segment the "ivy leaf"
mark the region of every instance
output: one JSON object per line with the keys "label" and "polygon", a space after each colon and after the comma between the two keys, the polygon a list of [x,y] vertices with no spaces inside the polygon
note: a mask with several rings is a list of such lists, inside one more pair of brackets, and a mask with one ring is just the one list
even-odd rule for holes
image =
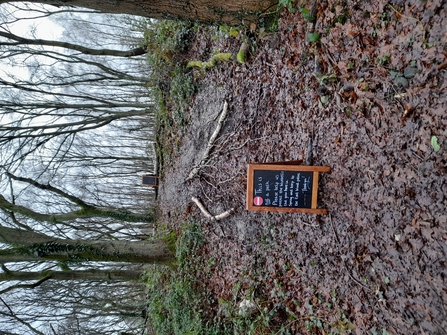
{"label": "ivy leaf", "polygon": [[300,11],[303,16],[307,21],[311,21],[311,22],[315,20],[315,19],[312,15],[309,10],[305,8],[301,8]]}
{"label": "ivy leaf", "polygon": [[431,144],[435,152],[438,152],[441,148],[439,144],[438,143],[438,138],[436,136],[432,136],[431,140]]}
{"label": "ivy leaf", "polygon": [[392,70],[390,70],[390,74],[392,79],[394,79],[398,77],[401,77],[402,75],[402,73]]}
{"label": "ivy leaf", "polygon": [[414,78],[418,71],[419,70],[415,67],[409,66],[404,69],[404,77],[408,79],[410,79]]}
{"label": "ivy leaf", "polygon": [[320,97],[320,100],[323,105],[327,104],[329,101],[329,96],[324,95]]}
{"label": "ivy leaf", "polygon": [[312,42],[317,42],[320,37],[320,33],[308,33],[307,32],[306,37],[308,41],[314,43]]}
{"label": "ivy leaf", "polygon": [[355,329],[355,325],[352,323],[348,321],[346,325],[346,327],[348,330],[352,330]]}

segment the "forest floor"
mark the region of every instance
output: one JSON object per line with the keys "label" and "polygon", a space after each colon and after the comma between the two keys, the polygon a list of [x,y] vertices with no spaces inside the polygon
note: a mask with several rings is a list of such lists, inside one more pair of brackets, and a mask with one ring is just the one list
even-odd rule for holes
{"label": "forest floor", "polygon": [[[186,126],[164,140],[175,142],[178,148],[172,160],[164,163],[158,198],[160,215],[175,230],[191,216],[200,222],[206,242],[196,254],[208,260],[197,274],[203,285],[214,298],[213,315],[224,313],[222,303],[230,301],[236,305],[244,299],[253,299],[261,309],[274,310],[265,330],[277,330],[281,324],[294,334],[447,334],[447,3],[443,1],[339,1],[320,1],[314,12],[316,20],[311,23],[307,12],[282,10],[277,33],[252,33],[252,51],[245,63],[223,62],[205,71],[190,70],[201,88],[194,96],[186,116]],[[312,136],[313,165],[331,166],[331,172],[320,174],[319,207],[328,209],[328,215],[250,212],[246,210],[247,164],[303,160],[307,156],[309,137]],[[196,34],[185,58],[206,61],[217,52],[237,52],[244,37],[240,32],[217,38],[215,34],[223,29],[202,27]],[[209,139],[215,128],[225,100],[228,104],[228,114],[207,162],[192,180],[186,181],[189,173],[200,161]],[[210,223],[190,198],[198,197],[211,214],[219,214],[231,208],[236,210],[229,218]]]}

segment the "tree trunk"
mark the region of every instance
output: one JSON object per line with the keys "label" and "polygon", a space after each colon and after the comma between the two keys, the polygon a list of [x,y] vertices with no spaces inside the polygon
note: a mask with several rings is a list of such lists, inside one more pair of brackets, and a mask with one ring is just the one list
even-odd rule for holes
{"label": "tree trunk", "polygon": [[159,240],[151,241],[129,241],[111,240],[103,241],[79,240],[61,239],[30,231],[0,226],[0,242],[16,247],[8,250],[8,254],[15,253],[28,258],[32,255],[37,258],[34,260],[42,260],[69,261],[73,262],[80,261],[106,261],[119,262],[150,263],[172,265],[175,259],[172,253],[164,242]]}
{"label": "tree trunk", "polygon": [[239,25],[257,21],[260,14],[267,11],[273,6],[278,3],[278,0],[233,0],[218,2],[214,0],[128,0],[102,1],[80,0],[32,0],[28,2],[35,2],[53,5],[71,6],[88,8],[110,13],[118,13],[136,15],[149,17],[157,19],[178,19],[183,20],[198,21],[206,23],[217,23],[231,25]]}
{"label": "tree trunk", "polygon": [[9,271],[0,273],[0,281],[26,281],[47,279],[62,280],[79,280],[102,281],[138,281],[142,273],[141,271],[127,270],[103,270],[91,269],[89,270],[80,270],[58,271],[54,271],[46,270],[37,272],[15,271]]}
{"label": "tree trunk", "polygon": [[[128,212],[124,210],[99,208],[86,205],[80,210],[58,214],[45,214],[36,212],[29,208],[11,203],[8,201],[0,194],[0,208],[6,210],[25,216],[34,220],[42,222],[59,223],[76,220],[76,219],[101,217],[112,218],[125,222],[152,222],[154,218],[152,213],[145,213],[141,214]],[[80,204],[79,200],[76,204]],[[48,188],[50,191],[50,186]]]}

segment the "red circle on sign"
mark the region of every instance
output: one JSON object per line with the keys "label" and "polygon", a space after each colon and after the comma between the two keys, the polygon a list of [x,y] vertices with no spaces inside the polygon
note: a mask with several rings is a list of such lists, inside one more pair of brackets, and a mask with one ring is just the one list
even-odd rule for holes
{"label": "red circle on sign", "polygon": [[263,203],[263,198],[259,196],[258,196],[254,198],[254,205],[259,206],[261,206]]}

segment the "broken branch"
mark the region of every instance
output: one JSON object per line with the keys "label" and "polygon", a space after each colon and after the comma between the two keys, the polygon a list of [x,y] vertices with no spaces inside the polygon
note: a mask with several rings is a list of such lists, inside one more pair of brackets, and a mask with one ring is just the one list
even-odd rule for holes
{"label": "broken branch", "polygon": [[209,212],[200,201],[198,198],[194,197],[192,197],[192,201],[196,204],[201,211],[209,220],[214,221],[218,221],[223,219],[227,217],[233,213],[234,209],[235,208],[231,208],[231,209],[220,214],[215,216],[211,215]]}

